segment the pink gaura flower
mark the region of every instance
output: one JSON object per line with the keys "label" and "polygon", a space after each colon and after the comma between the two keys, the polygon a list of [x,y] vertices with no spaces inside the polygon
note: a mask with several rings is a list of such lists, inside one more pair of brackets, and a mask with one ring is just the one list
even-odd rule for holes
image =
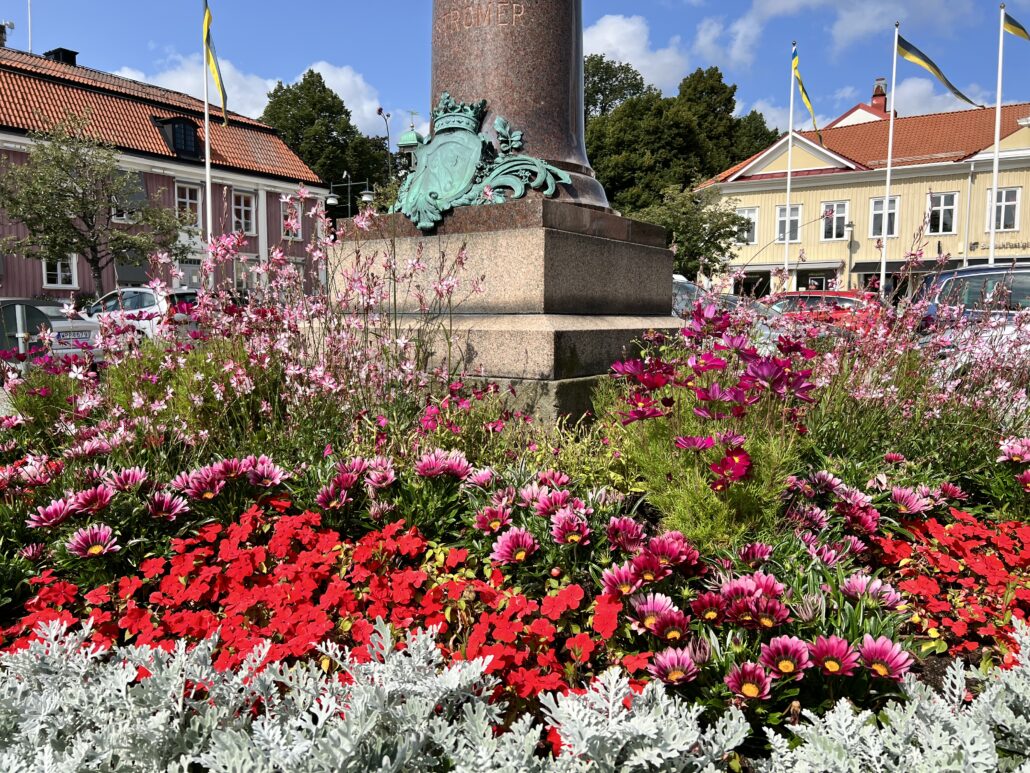
{"label": "pink gaura flower", "polygon": [[741,561],[753,569],[757,568],[770,560],[774,549],[768,544],[755,542],[744,546],[738,551],[738,555]]}
{"label": "pink gaura flower", "polygon": [[523,563],[539,549],[539,544],[530,532],[521,528],[513,528],[501,535],[495,542],[490,556],[491,560],[503,565]]}
{"label": "pink gaura flower", "polygon": [[691,602],[691,610],[696,618],[708,624],[719,625],[725,617],[727,609],[727,601],[720,593],[707,592],[700,595]]}
{"label": "pink gaura flower", "polygon": [[247,474],[248,481],[251,485],[267,489],[279,486],[289,475],[264,454],[256,458],[251,457],[252,461],[251,467]]}
{"label": "pink gaura flower", "polygon": [[84,490],[76,494],[74,499],[75,507],[79,512],[92,515],[106,508],[112,500],[115,492],[111,487],[105,484],[101,484],[92,488]]}
{"label": "pink gaura flower", "polygon": [[642,547],[646,535],[643,526],[632,518],[625,516],[620,517],[612,517],[609,522],[606,533],[608,541],[614,546],[628,553],[637,553]]}
{"label": "pink gaura flower", "polygon": [[689,632],[690,618],[680,610],[676,609],[659,614],[652,632],[661,640],[669,642],[678,642],[684,640]]}
{"label": "pink gaura flower", "polygon": [[38,507],[36,514],[30,514],[25,524],[31,528],[50,528],[63,522],[79,511],[74,497],[52,500],[50,504],[44,507]]}
{"label": "pink gaura flower", "polygon": [[109,475],[108,480],[109,484],[116,490],[121,492],[125,492],[137,489],[143,485],[148,479],[148,475],[145,469],[138,467],[130,467]]}
{"label": "pink gaura flower", "polygon": [[803,671],[812,666],[809,655],[809,651],[804,641],[794,636],[779,636],[762,645],[759,663],[767,669],[777,678],[792,681],[799,681],[803,675]]}
{"label": "pink gaura flower", "polygon": [[559,544],[571,544],[590,545],[589,536],[591,532],[586,520],[577,514],[567,510],[560,510],[552,516],[551,521],[552,526],[551,531],[552,538]]}
{"label": "pink gaura flower", "polygon": [[181,497],[175,496],[167,492],[158,492],[153,495],[148,504],[148,512],[151,517],[163,520],[174,521],[178,516],[190,511],[186,500]]}
{"label": "pink gaura flower", "polygon": [[630,562],[622,565],[612,565],[602,573],[602,586],[606,595],[618,598],[630,595],[640,588],[642,584],[641,578]]}
{"label": "pink gaura flower", "polygon": [[731,693],[745,700],[765,700],[770,698],[772,679],[759,664],[748,662],[734,665],[725,677],[724,681]]}
{"label": "pink gaura flower", "polygon": [[634,617],[631,623],[631,628],[638,633],[653,632],[658,620],[663,614],[670,613],[678,609],[670,597],[660,593],[636,594],[630,600],[630,605]]}
{"label": "pink gaura flower", "polygon": [[474,526],[476,529],[487,533],[497,533],[511,524],[511,510],[507,507],[497,507],[487,506],[478,511],[475,517]]}
{"label": "pink gaura flower", "polygon": [[859,656],[848,641],[836,636],[819,636],[814,643],[809,644],[809,652],[814,666],[819,668],[825,676],[851,676],[858,667]]}
{"label": "pink gaura flower", "polygon": [[697,667],[688,653],[685,649],[668,648],[657,654],[648,668],[649,673],[654,677],[669,685],[677,685],[686,683],[695,679],[698,673]]}
{"label": "pink gaura flower", "polygon": [[74,555],[83,558],[92,558],[119,551],[121,547],[117,544],[111,528],[105,524],[97,523],[80,529],[75,532],[66,544],[67,550]]}
{"label": "pink gaura flower", "polygon": [[864,664],[875,676],[899,681],[909,669],[913,661],[912,656],[905,652],[902,647],[884,636],[875,639],[867,633],[859,647],[859,654]]}
{"label": "pink gaura flower", "polygon": [[674,443],[676,448],[687,450],[702,451],[712,448],[715,444],[715,438],[708,436],[686,436],[684,437],[678,437],[674,438]]}
{"label": "pink gaura flower", "polygon": [[891,499],[897,507],[899,513],[904,514],[918,514],[926,511],[932,508],[933,504],[928,498],[921,496],[915,491],[911,489],[902,487],[892,487]]}

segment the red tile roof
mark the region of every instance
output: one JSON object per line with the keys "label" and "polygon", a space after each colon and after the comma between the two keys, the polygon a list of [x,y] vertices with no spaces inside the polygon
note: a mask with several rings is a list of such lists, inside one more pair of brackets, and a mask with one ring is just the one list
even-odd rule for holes
{"label": "red tile roof", "polygon": [[[55,62],[40,56],[0,47],[0,127],[26,132],[47,130],[70,114],[89,117],[89,131],[99,140],[124,150],[175,159],[176,155],[168,146],[154,120],[185,116],[198,124],[198,139],[203,143],[203,102],[188,95],[87,68]],[[212,166],[278,178],[294,182],[319,183],[318,177],[285,144],[272,129],[252,119],[230,112],[228,126],[222,126],[220,111],[212,105],[211,136]]]}
{"label": "red tile roof", "polygon": [[[896,167],[933,163],[962,161],[993,146],[995,111],[991,109],[975,109],[964,111],[923,115],[895,119],[894,162]],[[886,167],[889,121],[885,119],[862,124],[824,129],[822,135],[826,149],[855,163],[859,169],[877,169]],[[1030,102],[1003,106],[1001,137],[1005,137],[1020,129],[1017,120],[1030,117]],[[716,176],[710,183],[724,182],[762,155],[763,151]],[[737,178],[743,180],[784,176],[784,172]],[[817,144],[818,138],[814,131],[797,132]]]}

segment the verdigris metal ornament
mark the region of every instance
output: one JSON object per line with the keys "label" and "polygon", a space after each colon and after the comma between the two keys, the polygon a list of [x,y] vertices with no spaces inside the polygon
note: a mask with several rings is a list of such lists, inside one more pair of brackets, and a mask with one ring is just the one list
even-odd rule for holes
{"label": "verdigris metal ornament", "polygon": [[456,101],[445,91],[433,113],[434,136],[421,142],[415,149],[415,171],[406,178],[399,191],[398,198],[390,212],[403,212],[421,231],[431,231],[454,207],[495,204],[524,197],[528,189],[540,190],[546,197],[555,195],[558,183],[572,184],[568,173],[537,158],[520,154],[524,145],[521,131],[516,130],[501,116],[493,124],[499,140],[496,147],[489,137],[480,131],[487,106],[485,99],[469,104]]}

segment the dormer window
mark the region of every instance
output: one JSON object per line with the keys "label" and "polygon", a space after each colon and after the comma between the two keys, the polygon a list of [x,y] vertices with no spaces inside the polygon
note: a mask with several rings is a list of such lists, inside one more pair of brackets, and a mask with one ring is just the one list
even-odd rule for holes
{"label": "dormer window", "polygon": [[168,119],[155,119],[169,148],[174,152],[176,156],[187,158],[199,158],[202,152],[202,147],[198,137],[197,126],[191,119],[177,117]]}

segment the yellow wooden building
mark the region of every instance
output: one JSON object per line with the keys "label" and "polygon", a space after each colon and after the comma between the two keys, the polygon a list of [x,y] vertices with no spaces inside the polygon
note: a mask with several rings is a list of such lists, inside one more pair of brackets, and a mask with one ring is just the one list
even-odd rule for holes
{"label": "yellow wooden building", "polygon": [[[729,262],[736,290],[759,295],[782,289],[847,289],[869,287],[878,281],[882,254],[886,255],[888,275],[899,281],[898,273],[914,254],[923,254],[916,271],[934,271],[938,265],[956,266],[986,263],[989,252],[993,145],[995,110],[985,109],[896,118],[891,197],[885,224],[884,201],[889,122],[883,85],[879,81],[871,104],[858,105],[822,131],[822,140],[813,132],[795,132],[793,140],[790,215],[786,211],[787,134],[765,150],[709,181],[752,223]],[[1030,183],[1030,102],[1003,107],[999,186],[992,213],[997,218],[996,262],[1030,261],[1030,216],[1023,202]]]}

